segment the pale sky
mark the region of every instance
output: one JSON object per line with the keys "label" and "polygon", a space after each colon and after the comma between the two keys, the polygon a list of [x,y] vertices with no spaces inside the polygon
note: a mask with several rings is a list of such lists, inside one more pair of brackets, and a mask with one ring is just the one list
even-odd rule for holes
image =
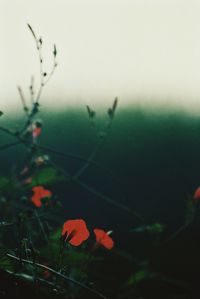
{"label": "pale sky", "polygon": [[121,106],[140,101],[144,103],[153,101],[162,105],[167,102],[182,106],[200,110],[200,0],[195,0],[0,0],[0,37],[1,41],[0,54],[0,110],[6,109],[10,106],[14,107],[20,102],[16,86],[21,85],[27,95],[31,75],[39,78],[37,54],[34,42],[26,24],[30,23],[37,35],[42,36],[44,41],[44,57],[48,72],[51,59],[52,45],[56,43],[58,50],[58,67],[54,76],[45,90],[41,101],[45,105],[72,105],[77,103],[94,105],[111,103],[114,97],[119,96]]}

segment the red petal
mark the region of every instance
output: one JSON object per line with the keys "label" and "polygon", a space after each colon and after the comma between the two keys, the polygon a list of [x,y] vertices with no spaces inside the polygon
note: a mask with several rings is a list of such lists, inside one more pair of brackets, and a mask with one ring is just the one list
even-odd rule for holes
{"label": "red petal", "polygon": [[41,128],[39,127],[37,127],[33,130],[32,135],[34,138],[38,137],[41,133]]}
{"label": "red petal", "polygon": [[41,192],[41,196],[42,198],[47,197],[51,197],[52,195],[51,191],[47,190],[42,190]]}
{"label": "red petal", "polygon": [[42,204],[40,198],[39,199],[37,195],[33,195],[31,199],[31,200],[36,207],[41,207]]}
{"label": "red petal", "polygon": [[105,248],[110,250],[111,249],[112,249],[114,245],[114,241],[113,240],[104,230],[100,229],[94,229],[94,232],[96,236],[96,242],[100,244],[105,247]]}
{"label": "red petal", "polygon": [[31,199],[33,203],[36,207],[41,207],[42,204],[41,199],[45,198],[46,197],[50,197],[52,196],[52,192],[43,188],[42,186],[36,186],[32,188],[32,190],[34,193],[34,194]]}
{"label": "red petal", "polygon": [[195,191],[194,196],[193,194],[193,198],[196,202],[197,201],[200,199],[200,187],[198,187]]}
{"label": "red petal", "polygon": [[[87,228],[85,221],[81,219],[76,219],[78,220],[69,220],[65,222],[63,226],[62,235],[65,236],[66,234],[66,242],[67,241],[72,245],[74,246],[78,246],[82,244],[85,240],[87,240],[90,234]],[[68,238],[70,239],[68,240],[67,240]]]}

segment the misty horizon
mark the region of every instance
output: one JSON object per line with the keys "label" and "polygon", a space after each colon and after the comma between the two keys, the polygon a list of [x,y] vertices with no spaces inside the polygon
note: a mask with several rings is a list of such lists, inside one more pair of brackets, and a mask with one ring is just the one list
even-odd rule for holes
{"label": "misty horizon", "polygon": [[33,39],[27,27],[27,23],[31,24],[38,36],[42,36],[44,45],[44,60],[47,73],[51,65],[52,45],[56,43],[58,50],[58,66],[53,77],[44,91],[41,101],[43,106],[55,109],[59,105],[63,107],[82,105],[89,105],[107,107],[117,95],[121,107],[126,107],[130,105],[166,108],[172,107],[190,111],[200,110],[200,78],[199,74],[200,64],[200,27],[198,11],[200,4],[194,0],[179,1],[153,0],[148,2],[135,0],[82,1],[78,0],[74,1],[70,0],[48,1],[2,0],[0,14],[0,28],[2,46],[0,52],[0,61],[1,65],[0,74],[2,81],[0,88],[0,110],[17,109],[20,101],[16,86],[20,85],[27,97],[31,75],[35,77],[37,85],[39,78],[39,69],[37,53]]}

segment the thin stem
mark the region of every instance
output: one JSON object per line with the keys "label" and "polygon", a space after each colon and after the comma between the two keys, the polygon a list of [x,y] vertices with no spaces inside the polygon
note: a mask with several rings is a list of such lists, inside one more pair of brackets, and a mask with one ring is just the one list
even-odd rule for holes
{"label": "thin stem", "polygon": [[34,86],[34,76],[31,76],[31,80],[29,89],[30,91],[30,97],[31,105],[35,104],[34,103],[34,93],[35,95]]}
{"label": "thin stem", "polygon": [[138,219],[143,222],[144,222],[144,218],[140,215],[138,214],[130,208],[112,199],[108,196],[103,194],[94,188],[81,181],[78,179],[74,179],[74,181],[84,189],[88,191],[93,194],[102,199],[108,203],[116,207],[120,208],[120,209],[133,215]]}
{"label": "thin stem", "polygon": [[[88,159],[80,155],[74,154],[67,152],[62,152],[44,145],[37,145],[38,148],[54,154],[60,156],[67,158],[70,158],[78,160],[87,162],[87,164],[91,164],[105,171],[112,177],[116,176],[110,171],[110,169],[92,160],[92,158],[89,162]],[[21,143],[25,145],[29,144],[29,142],[22,138],[17,135],[16,132],[14,132],[8,129],[1,126],[0,125],[0,130],[18,139],[19,141],[19,143]],[[120,180],[115,179],[120,183]],[[3,145],[2,147],[4,147]],[[0,148],[1,150],[1,146]]]}
{"label": "thin stem", "polygon": [[41,221],[37,211],[35,210],[34,209],[34,213],[38,222],[38,223],[43,234],[44,238],[47,243],[49,242],[47,235],[44,229],[43,223]]}
{"label": "thin stem", "polygon": [[18,137],[16,135],[16,132],[2,126],[0,126],[0,130],[14,137]]}
{"label": "thin stem", "polygon": [[45,82],[44,80],[43,86],[45,86],[49,81],[53,75],[57,66],[57,63],[54,56],[54,60],[53,64],[52,69],[47,78]]}
{"label": "thin stem", "polygon": [[[92,187],[89,186],[78,179],[77,179],[70,175],[70,173],[63,170],[59,168],[59,171],[61,171],[63,175],[67,178],[68,181],[73,181],[78,184],[83,188],[91,193],[95,194],[96,195],[100,198],[109,203],[133,215],[138,219],[143,222],[145,222],[144,218],[140,215],[134,211],[130,208],[122,204],[115,201],[109,197],[103,194]],[[51,162],[52,165],[56,168],[58,168],[55,164]]]}
{"label": "thin stem", "polygon": [[[80,185],[85,189],[103,199],[109,203],[123,210],[132,214],[141,221],[144,222],[144,221],[143,217],[139,215],[131,209],[121,204],[102,194],[98,191],[77,179],[72,176],[71,177],[75,183],[76,182]],[[40,146],[38,145],[37,147],[44,150],[58,154],[67,157],[65,156],[76,158],[74,157],[81,159],[79,158],[83,159],[82,157],[71,154],[67,155],[69,154],[62,153],[52,149],[45,146]],[[15,135],[15,134],[8,131],[7,133],[11,134],[11,135],[16,137],[23,143],[27,146],[27,144],[30,146],[29,142],[20,137]],[[66,178],[69,179],[69,176]],[[87,163],[90,163],[87,161],[86,159]],[[0,128],[1,130],[1,126]]]}
{"label": "thin stem", "polygon": [[[44,145],[38,145],[39,148],[46,151],[65,158],[70,158],[86,162],[86,164],[91,164],[98,168],[103,170],[107,172],[112,178],[116,176],[110,170],[110,169],[96,162],[91,159],[90,160],[80,155],[75,154],[67,152],[62,152]],[[120,182],[120,180],[115,178],[118,182],[119,184]]]}
{"label": "thin stem", "polygon": [[28,110],[29,112],[29,109],[27,105],[26,104],[25,96],[24,95],[22,90],[20,86],[16,87],[18,88],[18,90],[22,104],[23,108],[24,111],[27,116],[29,115]]}
{"label": "thin stem", "polygon": [[[94,150],[90,155],[86,161],[83,165],[73,176],[73,178],[78,179],[86,170],[91,164],[94,160],[98,152],[105,142],[106,140],[105,136],[104,138],[102,137],[98,143],[95,149]],[[108,124],[105,129],[106,134],[104,135],[107,137],[112,124],[112,120],[111,118]]]}
{"label": "thin stem", "polygon": [[15,256],[8,253],[5,255],[10,258],[15,260],[20,261],[23,263],[30,264],[39,267],[39,268],[47,270],[52,273],[74,284],[79,286],[79,287],[83,288],[92,293],[104,299],[106,299],[108,298],[99,292],[78,281],[59,272],[49,267],[39,263],[34,263],[31,261],[24,259],[20,259],[20,258]]}
{"label": "thin stem", "polygon": [[8,148],[21,144],[21,141],[15,141],[17,142],[9,143],[5,144],[0,146],[0,150],[8,149]]}
{"label": "thin stem", "polygon": [[164,243],[168,243],[169,241],[173,240],[181,233],[187,228],[188,228],[191,223],[186,223],[188,224],[185,224],[180,227],[173,233],[172,234],[168,239],[164,241]]}
{"label": "thin stem", "polygon": [[95,158],[102,144],[102,141],[100,141],[97,145],[95,149],[88,158],[79,170],[73,175],[73,179],[78,179],[85,171],[91,164]]}

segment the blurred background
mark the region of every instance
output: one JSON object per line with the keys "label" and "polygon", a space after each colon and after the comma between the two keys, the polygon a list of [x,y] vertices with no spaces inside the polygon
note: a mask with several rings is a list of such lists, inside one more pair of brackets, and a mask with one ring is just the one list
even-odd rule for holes
{"label": "blurred background", "polygon": [[45,107],[56,108],[89,104],[95,106],[107,106],[115,96],[119,97],[121,107],[133,104],[148,107],[154,104],[161,109],[180,109],[195,112],[200,109],[199,101],[200,89],[199,78],[200,62],[200,25],[199,21],[200,5],[198,0],[72,0],[0,0],[0,34],[1,38],[0,61],[0,76],[1,80],[0,89],[0,104],[2,110],[19,107],[19,99],[16,86],[21,85],[27,94],[31,75],[35,75],[36,83],[39,78],[38,59],[33,38],[25,24],[30,23],[37,35],[43,38],[44,65],[48,74],[52,58],[52,44],[56,43],[58,50],[58,68],[43,96],[42,102]]}

